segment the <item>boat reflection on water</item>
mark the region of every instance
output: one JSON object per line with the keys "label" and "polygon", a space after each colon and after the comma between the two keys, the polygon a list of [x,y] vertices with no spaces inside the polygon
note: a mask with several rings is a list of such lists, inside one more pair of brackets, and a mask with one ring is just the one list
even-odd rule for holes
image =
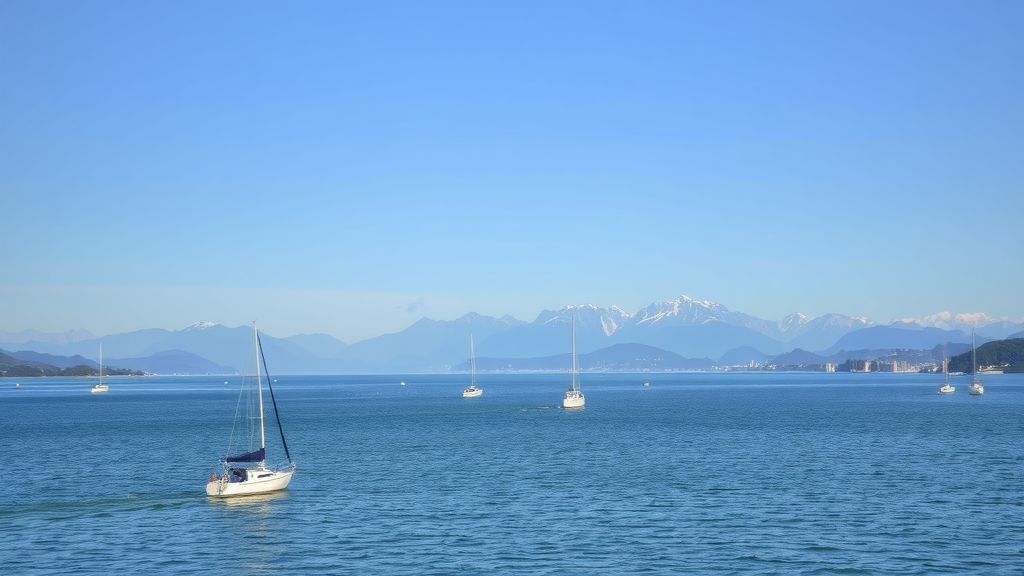
{"label": "boat reflection on water", "polygon": [[272,508],[271,503],[275,500],[287,498],[290,494],[286,491],[273,492],[247,495],[241,495],[226,499],[208,496],[208,501],[229,508],[240,508],[247,509],[254,512],[262,512],[269,513]]}
{"label": "boat reflection on water", "polygon": [[281,538],[288,531],[282,519],[282,506],[290,495],[286,490],[268,493],[235,496],[230,498],[207,497],[208,502],[216,509],[220,511],[226,524],[234,527],[226,534],[221,532],[218,538],[228,540],[222,543],[228,546],[237,560],[239,568],[248,573],[267,573],[287,551],[286,538]]}

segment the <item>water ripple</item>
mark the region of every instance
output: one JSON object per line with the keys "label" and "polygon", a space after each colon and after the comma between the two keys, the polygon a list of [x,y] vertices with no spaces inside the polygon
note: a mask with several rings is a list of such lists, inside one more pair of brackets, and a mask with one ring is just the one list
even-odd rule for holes
{"label": "water ripple", "polygon": [[479,401],[461,402],[461,383],[442,376],[420,376],[400,390],[393,377],[304,378],[275,388],[299,468],[290,490],[274,495],[223,500],[204,497],[202,486],[224,448],[225,416],[234,407],[218,382],[198,380],[178,390],[168,384],[96,400],[65,383],[46,393],[0,391],[0,467],[4,489],[0,501],[0,574],[229,572],[237,574],[672,573],[746,574],[1019,574],[1024,563],[1024,527],[1020,443],[1024,377],[1004,375],[981,403],[928,393],[933,385],[894,375],[802,375],[729,376],[725,375],[644,375],[653,386],[640,390],[629,375],[604,375],[587,386],[588,408],[580,412],[556,409],[564,382],[552,376],[492,377]]}

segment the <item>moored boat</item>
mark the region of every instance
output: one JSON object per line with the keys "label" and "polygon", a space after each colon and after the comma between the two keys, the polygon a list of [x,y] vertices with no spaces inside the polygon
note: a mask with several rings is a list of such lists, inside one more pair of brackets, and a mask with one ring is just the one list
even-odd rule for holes
{"label": "moored boat", "polygon": [[968,393],[971,395],[980,395],[984,394],[984,387],[979,380],[977,375],[976,348],[975,335],[972,329],[972,382],[970,386],[968,386]]}
{"label": "moored boat", "polygon": [[[259,494],[281,490],[287,487],[296,469],[296,464],[291,459],[280,422],[276,401],[260,343],[258,330],[253,322],[254,344],[255,376],[243,376],[242,396],[247,396],[244,428],[248,428],[248,451],[231,457],[232,448],[229,441],[228,456],[221,460],[223,467],[222,476],[212,475],[205,489],[208,496],[220,497]],[[287,464],[275,467],[267,466],[264,409],[261,377],[267,374],[267,382]],[[239,423],[239,415],[236,411],[234,430]],[[255,448],[257,434],[260,448]]]}
{"label": "moored boat", "polygon": [[475,386],[475,355],[473,343],[473,337],[471,333],[470,337],[471,351],[471,382],[470,386],[464,389],[462,393],[462,397],[467,398],[478,397],[482,395],[482,389]]}
{"label": "moored boat", "polygon": [[99,382],[91,388],[91,393],[105,393],[109,391],[109,386],[103,383],[103,373],[102,350],[102,343],[100,343],[99,348]]}
{"label": "moored boat", "polygon": [[948,378],[949,374],[948,369],[948,359],[944,351],[944,357],[942,366],[945,380],[944,385],[940,387],[939,392],[944,394],[951,393],[955,391],[955,387],[950,386]]}
{"label": "moored boat", "polygon": [[563,408],[580,408],[584,407],[585,399],[581,390],[575,342],[575,314],[572,320],[572,347],[571,360],[572,358],[571,380],[569,388],[566,392],[563,401]]}

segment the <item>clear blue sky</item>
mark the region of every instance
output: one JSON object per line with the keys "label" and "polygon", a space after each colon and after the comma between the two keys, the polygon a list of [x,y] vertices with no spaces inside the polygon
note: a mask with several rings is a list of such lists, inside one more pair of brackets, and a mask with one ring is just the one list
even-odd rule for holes
{"label": "clear blue sky", "polygon": [[30,2],[0,1],[0,330],[83,328],[102,334],[152,327],[176,329],[203,319],[238,326],[254,318],[273,336],[324,331],[349,342],[404,328],[423,315],[449,320],[470,311],[532,320],[540,310],[578,302],[620,306],[629,312],[683,294],[772,320],[793,312],[858,314],[881,322],[947,310],[1024,318],[1024,3],[1019,1],[599,2],[568,1],[366,2]]}

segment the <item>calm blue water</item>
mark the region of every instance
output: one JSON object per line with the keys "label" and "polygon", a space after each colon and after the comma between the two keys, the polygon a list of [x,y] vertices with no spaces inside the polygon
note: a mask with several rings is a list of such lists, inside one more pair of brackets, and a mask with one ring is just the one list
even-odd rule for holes
{"label": "calm blue water", "polygon": [[987,375],[985,397],[968,397],[964,380],[952,396],[938,395],[939,377],[913,374],[736,374],[584,375],[585,410],[559,409],[566,375],[484,375],[482,398],[459,398],[467,378],[459,376],[279,377],[275,389],[297,473],[289,489],[275,497],[208,500],[203,486],[225,450],[238,390],[215,377],[111,378],[109,395],[90,395],[86,379],[0,380],[0,574],[91,573],[371,574],[533,573],[1021,574],[1024,562],[1024,376]]}

